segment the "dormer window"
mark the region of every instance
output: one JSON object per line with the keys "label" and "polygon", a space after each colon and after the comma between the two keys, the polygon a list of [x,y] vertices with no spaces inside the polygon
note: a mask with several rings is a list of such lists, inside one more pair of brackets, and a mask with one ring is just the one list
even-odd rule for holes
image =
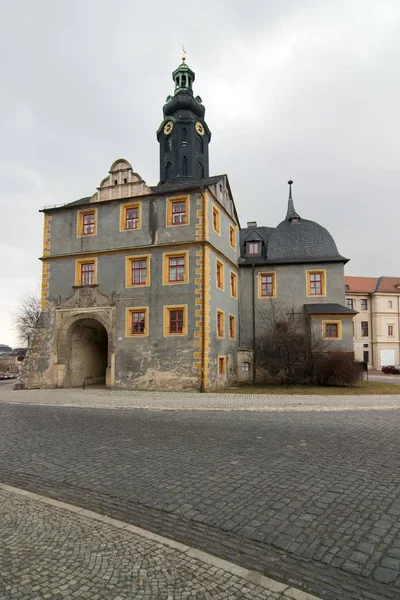
{"label": "dormer window", "polygon": [[260,255],[261,251],[261,242],[247,242],[247,254],[253,256],[255,256]]}

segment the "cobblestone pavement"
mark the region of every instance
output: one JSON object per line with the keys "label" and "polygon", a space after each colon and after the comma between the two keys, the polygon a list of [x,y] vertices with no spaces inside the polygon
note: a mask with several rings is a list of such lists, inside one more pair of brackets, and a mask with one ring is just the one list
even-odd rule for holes
{"label": "cobblestone pavement", "polygon": [[215,393],[200,394],[195,392],[189,393],[132,391],[128,390],[108,390],[102,387],[98,388],[54,390],[22,390],[16,391],[12,390],[13,384],[0,389],[0,402],[23,404],[37,404],[44,405],[109,408],[143,408],[151,410],[214,410],[279,411],[340,410],[365,410],[400,409],[400,394],[380,396],[376,395],[344,396],[346,395],[328,396],[294,395]]}
{"label": "cobblestone pavement", "polygon": [[[77,504],[140,526],[305,589],[329,600],[400,598],[400,412],[397,397],[382,398],[383,405],[363,406],[361,398],[324,399],[325,410],[320,410],[315,397],[292,397],[288,400],[273,398],[280,405],[249,409],[249,400],[215,394],[221,404],[224,399],[238,410],[187,410],[173,411],[104,409],[0,404],[0,481]],[[159,399],[173,407],[172,395],[147,395],[146,402],[154,407]],[[197,402],[194,395],[177,395],[175,406]],[[75,396],[53,392],[53,403]],[[35,393],[49,403],[52,394]],[[76,392],[77,402],[82,402],[82,392]],[[196,394],[200,402],[213,401]],[[99,403],[108,394],[99,392]],[[301,405],[290,407],[290,401]]]}
{"label": "cobblestone pavement", "polygon": [[212,600],[276,600],[293,598],[296,594],[294,589],[274,582],[267,582],[279,591],[274,592],[255,584],[225,570],[192,557],[183,549],[172,548],[159,542],[140,536],[120,527],[124,523],[118,522],[117,527],[90,519],[86,516],[70,512],[0,489],[0,598],[26,600],[74,600],[79,599],[102,600],[128,600],[134,599],[159,600],[207,599]]}

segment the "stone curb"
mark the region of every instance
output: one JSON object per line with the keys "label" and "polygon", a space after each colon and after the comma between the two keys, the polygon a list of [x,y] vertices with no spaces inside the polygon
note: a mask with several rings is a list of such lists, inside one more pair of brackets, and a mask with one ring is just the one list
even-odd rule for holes
{"label": "stone curb", "polygon": [[202,562],[213,567],[223,570],[254,584],[264,588],[269,592],[282,593],[284,597],[293,600],[322,600],[321,598],[289,586],[283,583],[269,578],[257,572],[249,570],[199,550],[143,529],[89,510],[84,509],[67,503],[56,500],[31,492],[0,483],[0,490],[31,499],[53,507],[68,511],[77,515],[101,522],[105,524],[131,533],[175,550],[184,554],[191,558]]}

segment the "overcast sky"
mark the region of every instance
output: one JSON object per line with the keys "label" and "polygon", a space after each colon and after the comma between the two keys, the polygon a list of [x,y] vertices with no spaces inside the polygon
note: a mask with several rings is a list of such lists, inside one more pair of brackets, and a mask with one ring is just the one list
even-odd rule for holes
{"label": "overcast sky", "polygon": [[207,122],[213,134],[210,147],[210,175],[228,173],[242,226],[250,219],[261,225],[275,226],[285,217],[289,177],[294,180],[293,192],[296,210],[302,217],[318,221],[332,232],[341,253],[352,259],[346,268],[347,275],[400,275],[398,255],[398,169],[400,154],[400,3],[395,0],[212,0],[177,2],[125,0],[2,0],[0,7],[0,49],[2,58],[0,102],[0,204],[1,208],[0,343],[17,344],[10,322],[10,313],[23,295],[40,287],[43,215],[37,211],[43,206],[64,203],[92,194],[116,158],[126,157],[150,186],[159,181],[156,131],[162,119],[162,105],[173,90],[171,72],[180,64],[180,43],[185,41],[188,65],[197,73],[193,91],[204,99]]}

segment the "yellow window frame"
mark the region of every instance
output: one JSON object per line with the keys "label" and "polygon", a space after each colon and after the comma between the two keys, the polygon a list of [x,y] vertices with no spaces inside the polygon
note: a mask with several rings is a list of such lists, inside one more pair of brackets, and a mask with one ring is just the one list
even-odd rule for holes
{"label": "yellow window frame", "polygon": [[236,250],[236,232],[235,228],[231,225],[229,225],[229,241],[230,245],[233,250]]}
{"label": "yellow window frame", "polygon": [[[221,231],[220,212],[219,210],[213,203],[212,208],[212,227],[215,232],[219,235],[221,235]],[[214,227],[214,213],[216,216],[216,224]]]}
{"label": "yellow window frame", "polygon": [[[221,309],[217,309],[216,314],[216,337],[220,339],[224,339],[225,337],[225,314],[223,310]],[[218,321],[218,317],[221,316],[222,331],[221,335],[219,332]]]}
{"label": "yellow window frame", "polygon": [[[142,226],[142,203],[137,201],[133,202],[125,203],[120,206],[120,223],[119,230],[120,232],[129,231],[129,232],[138,231]],[[127,217],[126,217],[128,209],[138,208],[138,226],[134,229],[129,229],[126,227]]]}
{"label": "yellow window frame", "polygon": [[[237,299],[238,295],[238,280],[237,273],[233,272],[235,271],[230,271],[230,294],[233,299]],[[232,291],[232,277],[234,282],[233,289],[233,294]]]}
{"label": "yellow window frame", "polygon": [[94,281],[91,285],[97,285],[97,257],[87,257],[80,259],[76,259],[75,264],[75,286],[82,287],[81,270],[81,266],[85,264],[89,264],[94,263],[94,275],[93,277]]}
{"label": "yellow window frame", "polygon": [[[342,321],[338,320],[323,320],[322,323],[322,339],[329,341],[336,340],[341,340],[342,338]],[[338,333],[337,337],[332,337],[326,336],[326,325],[337,325],[337,329]]]}
{"label": "yellow window frame", "polygon": [[[216,260],[216,269],[215,273],[216,279],[216,288],[221,290],[222,291],[226,290],[225,289],[225,275],[224,264],[221,260],[217,259]],[[218,267],[220,267],[221,281],[222,286],[218,284]]]}
{"label": "yellow window frame", "polygon": [[[125,288],[139,288],[146,287],[150,286],[151,277],[150,276],[150,264],[151,254],[145,254],[141,255],[136,255],[126,256],[125,261]],[[144,284],[140,283],[138,284],[132,282],[132,263],[138,260],[146,260],[146,280]]]}
{"label": "yellow window frame", "polygon": [[[307,296],[308,297],[322,297],[326,296],[326,270],[324,269],[317,269],[315,270],[307,270],[306,273]],[[310,275],[313,274],[321,274],[321,283],[322,293],[320,294],[312,294],[311,291],[311,286]]]}
{"label": "yellow window frame", "polygon": [[[276,278],[276,272],[261,272],[259,273],[258,274],[258,298],[261,299],[267,299],[276,298],[277,293]],[[272,295],[268,295],[266,296],[262,295],[262,277],[266,277],[264,276],[271,276],[272,278],[272,283],[273,291]]]}
{"label": "yellow window frame", "polygon": [[[218,375],[225,375],[226,373],[226,355],[218,355],[217,360],[217,369]],[[223,366],[222,371],[220,368],[221,363]]]}
{"label": "yellow window frame", "polygon": [[[236,316],[232,314],[229,314],[229,339],[234,340],[236,340],[237,335],[236,332]],[[231,334],[231,330],[233,330],[233,337]],[[232,326],[231,328],[231,324],[233,324]]]}
{"label": "yellow window frame", "polygon": [[[185,284],[189,283],[189,251],[184,249],[183,251],[179,251],[163,253],[163,285],[176,285]],[[181,281],[169,281],[169,258],[176,258],[184,256],[184,279]]]}
{"label": "yellow window frame", "polygon": [[[97,208],[94,208],[78,210],[77,217],[77,237],[89,237],[97,235]],[[94,229],[93,233],[84,234],[84,216],[89,214],[94,214]]]}
{"label": "yellow window frame", "polygon": [[[169,227],[175,226],[179,227],[190,224],[190,197],[191,196],[187,195],[182,196],[167,198],[166,215],[166,226]],[[185,202],[185,221],[182,223],[173,223],[173,204],[177,202]]]}
{"label": "yellow window frame", "polygon": [[[187,336],[188,330],[188,305],[164,305],[164,309],[163,314],[164,317],[163,328],[164,337],[180,337]],[[183,327],[181,333],[170,333],[170,313],[174,310],[183,310]]]}
{"label": "yellow window frame", "polygon": [[[139,338],[148,337],[149,331],[149,306],[144,306],[142,307],[130,307],[126,308],[126,317],[125,324],[126,322],[125,333],[125,337],[130,337]],[[132,333],[132,314],[136,312],[145,312],[145,325],[143,333]]]}

